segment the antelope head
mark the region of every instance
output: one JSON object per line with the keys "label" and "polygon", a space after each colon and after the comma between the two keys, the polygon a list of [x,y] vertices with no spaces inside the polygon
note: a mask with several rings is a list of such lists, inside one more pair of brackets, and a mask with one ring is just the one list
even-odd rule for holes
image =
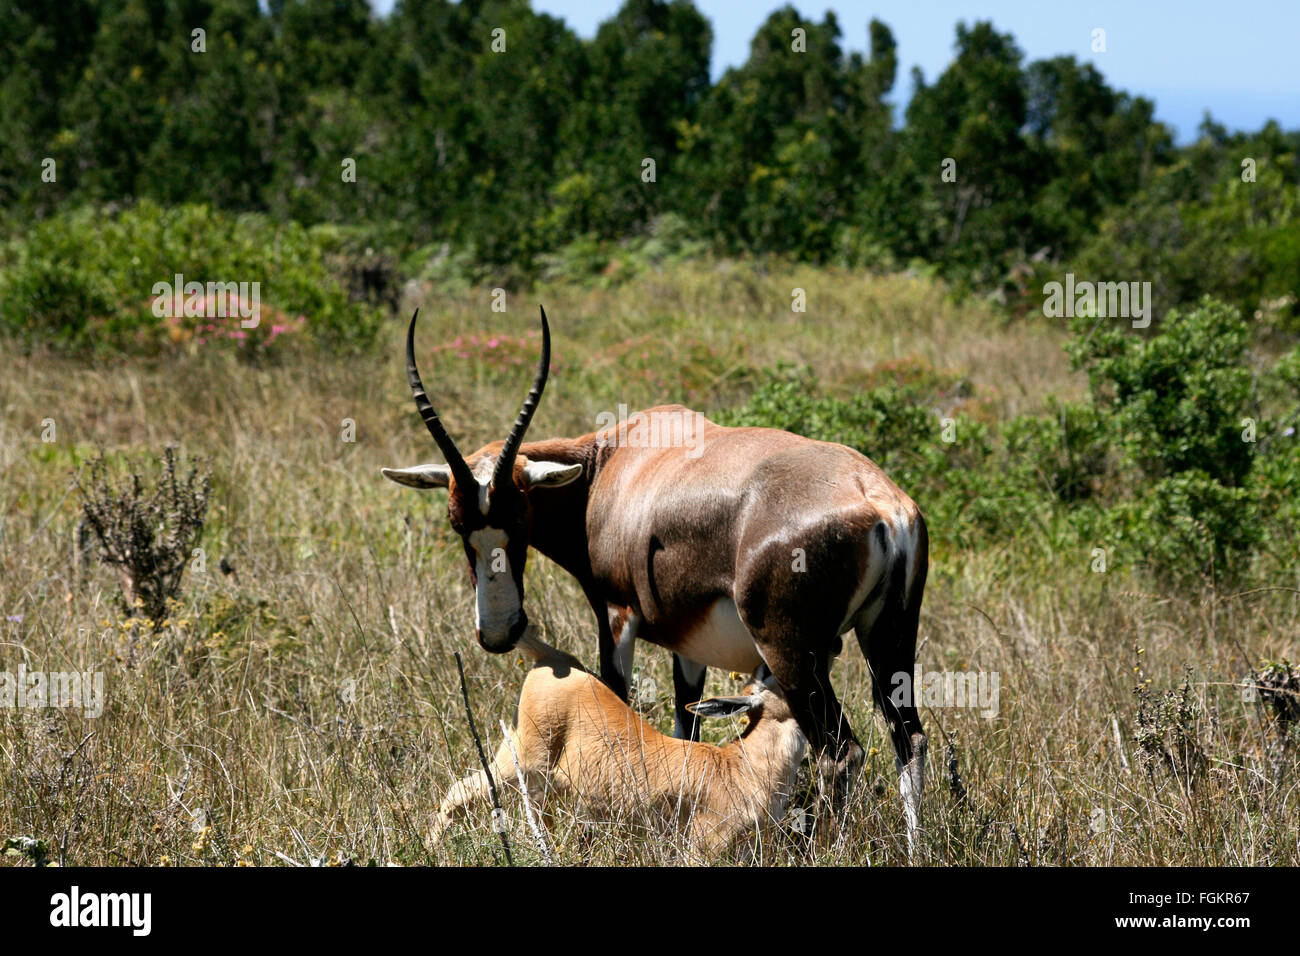
{"label": "antelope head", "polygon": [[545,309],[541,309],[542,351],[533,382],[515,422],[504,442],[488,444],[465,459],[445,429],[423,387],[415,360],[414,337],[418,308],[407,331],[406,354],[408,381],[417,409],[447,463],[381,469],[384,475],[395,482],[420,489],[447,488],[449,524],[462,538],[476,597],[476,631],[480,646],[493,653],[511,651],[529,624],[523,605],[523,577],[532,522],[532,490],[559,487],[575,480],[583,472],[583,465],[529,460],[518,452],[545,387],[550,363],[550,338]]}

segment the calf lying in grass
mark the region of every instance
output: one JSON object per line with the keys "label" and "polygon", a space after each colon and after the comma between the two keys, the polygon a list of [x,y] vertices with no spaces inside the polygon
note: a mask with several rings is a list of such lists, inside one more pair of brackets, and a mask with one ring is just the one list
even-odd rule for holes
{"label": "calf lying in grass", "polygon": [[[604,818],[635,819],[682,834],[689,859],[715,857],[743,836],[777,823],[783,816],[807,743],[774,681],[751,680],[740,696],[704,699],[690,708],[698,716],[748,715],[748,724],[739,738],[723,747],[667,737],[646,722],[573,657],[538,640],[529,630],[516,645],[535,661],[524,683],[510,740],[503,742],[490,769],[498,784],[517,781],[513,744],[529,795],[543,805],[543,819],[549,824],[548,795],[566,793],[575,797],[583,812]],[[481,770],[454,784],[443,800],[433,836],[439,840],[457,812],[488,796],[488,781]]]}

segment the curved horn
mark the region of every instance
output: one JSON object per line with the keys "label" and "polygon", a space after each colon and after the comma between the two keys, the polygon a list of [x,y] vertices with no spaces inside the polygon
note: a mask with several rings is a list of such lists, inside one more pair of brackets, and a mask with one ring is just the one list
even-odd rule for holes
{"label": "curved horn", "polygon": [[417,307],[409,327],[406,345],[406,358],[408,382],[417,408],[425,424],[445,458],[458,485],[477,488],[477,483],[463,457],[443,426],[424,389],[416,364],[414,346],[414,335],[418,311]]}
{"label": "curved horn", "polygon": [[543,306],[541,310],[542,338],[542,352],[531,389],[525,399],[516,421],[504,443],[493,474],[492,483],[494,486],[500,478],[511,474],[517,453],[544,391],[549,372],[550,360],[550,339],[549,326]]}

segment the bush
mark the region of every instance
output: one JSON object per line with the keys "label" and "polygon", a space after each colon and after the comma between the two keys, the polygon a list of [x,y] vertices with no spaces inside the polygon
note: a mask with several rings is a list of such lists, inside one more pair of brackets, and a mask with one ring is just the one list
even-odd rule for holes
{"label": "bush", "polygon": [[1100,496],[1114,467],[1108,422],[1091,404],[1052,401],[1045,416],[1022,416],[1007,422],[1003,429],[1009,461],[1026,471],[1025,482],[1037,485],[1061,502],[1074,503]]}
{"label": "bush", "polygon": [[1215,584],[1232,583],[1240,579],[1262,538],[1261,517],[1256,496],[1249,489],[1225,486],[1202,472],[1192,470],[1159,480],[1132,501],[1121,502],[1107,514],[1109,528],[1133,564],[1146,570],[1163,583],[1187,587],[1200,583]]}
{"label": "bush", "polygon": [[[258,282],[264,323],[255,333],[231,335],[244,348],[260,348],[296,326],[301,315],[305,335],[336,348],[368,344],[378,329],[379,310],[350,300],[346,285],[327,268],[328,240],[292,223],[274,224],[260,215],[234,216],[193,205],[165,209],[148,201],[118,212],[88,208],[63,213],[42,222],[5,250],[0,278],[0,329],[28,342],[78,348],[160,348],[170,342],[196,342],[221,336],[203,336],[202,319],[157,317],[153,311],[155,285],[182,273],[186,282]],[[265,316],[269,312],[282,327],[274,332]]]}
{"label": "bush", "polygon": [[1171,311],[1153,336],[1143,337],[1126,328],[1085,317],[1075,319],[1076,338],[1068,345],[1076,366],[1086,370],[1101,437],[1111,444],[1119,458],[1109,498],[1114,503],[1103,523],[1133,561],[1165,583],[1187,586],[1200,581],[1226,583],[1240,578],[1263,539],[1261,497],[1252,474],[1258,445],[1254,435],[1270,428],[1260,411],[1260,397],[1247,362],[1248,328],[1236,309],[1206,297],[1196,308]]}
{"label": "bush", "polygon": [[1171,312],[1157,334],[1144,339],[1118,324],[1100,325],[1091,317],[1073,320],[1077,336],[1068,347],[1076,365],[1088,373],[1094,407],[1111,421],[1114,437],[1143,479],[1154,480],[1195,469],[1226,485],[1240,486],[1251,469],[1254,444],[1242,439],[1243,417],[1252,416],[1252,374],[1246,363],[1247,327],[1234,308],[1207,298],[1195,309]]}
{"label": "bush", "polygon": [[[1300,202],[1297,198],[1295,154],[1286,152],[1271,158],[1257,151],[1266,148],[1257,143],[1232,149],[1229,169],[1216,171],[1213,189],[1201,194],[1191,157],[1157,174],[1154,184],[1108,215],[1073,264],[1074,273],[1100,281],[1150,280],[1157,323],[1168,307],[1212,294],[1249,315],[1272,313],[1268,321],[1293,332],[1300,303]],[[1237,164],[1242,156],[1260,157],[1257,182],[1242,182]]]}

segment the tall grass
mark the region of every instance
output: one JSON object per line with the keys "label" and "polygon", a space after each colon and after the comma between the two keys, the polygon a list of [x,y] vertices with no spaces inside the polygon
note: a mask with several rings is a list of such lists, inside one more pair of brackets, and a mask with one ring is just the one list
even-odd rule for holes
{"label": "tall grass", "polygon": [[[105,365],[0,346],[0,670],[103,671],[108,704],[95,720],[68,710],[0,710],[0,837],[28,834],[49,842],[51,858],[65,864],[274,864],[284,859],[411,863],[498,863],[500,848],[485,811],[475,812],[436,848],[424,836],[444,789],[478,763],[460,704],[453,650],[463,651],[478,722],[496,744],[498,718],[510,716],[523,675],[518,655],[489,656],[474,644],[472,598],[460,543],[447,528],[443,493],[420,494],[382,480],[379,467],[437,459],[406,392],[399,349],[404,322],[393,321],[378,352],[341,360],[286,349],[274,365],[251,365],[213,348]],[[996,671],[1002,684],[996,717],[969,708],[923,707],[932,752],[926,795],[925,860],[952,865],[1083,864],[1300,864],[1295,754],[1237,685],[1259,659],[1295,658],[1300,602],[1283,586],[1237,594],[1153,593],[1140,579],[1090,570],[1090,555],[1035,535],[942,554],[931,570],[917,662],[924,671]],[[593,429],[597,412],[677,400],[708,412],[743,400],[757,369],[787,361],[812,365],[830,390],[850,391],[885,363],[914,359],[967,377],[998,419],[1043,408],[1049,396],[1078,397],[1085,383],[1068,371],[1062,332],[1040,324],[1008,326],[978,304],[955,305],[928,279],[693,264],[608,289],[545,286],[494,314],[488,289],[444,298],[425,288],[419,343],[426,383],[463,450],[504,435],[529,382],[538,299],[553,319],[555,371],[531,434],[576,434]],[[102,449],[119,471],[170,443],[210,460],[213,474],[203,570],[191,570],[181,601],[159,633],[145,632],[115,611],[116,581],[106,568],[80,574],[73,559],[78,509],[70,478]],[[906,861],[904,823],[885,725],[872,710],[866,665],[851,641],[832,676],[869,757],[838,832],[810,843],[789,829],[759,854],[767,863],[896,864]],[[595,666],[595,624],[574,582],[534,552],[526,577],[528,609],[553,642]],[[561,811],[553,837],[559,863],[672,863],[674,847],[629,825],[591,825]],[[641,685],[658,687],[638,706],[660,729],[671,729],[671,668],[668,653],[643,644],[637,664]],[[510,820],[518,859],[537,863],[517,800]],[[1183,711],[1152,704],[1187,680],[1190,706]],[[808,313],[789,311],[794,287],[808,292]],[[729,675],[713,671],[709,693],[735,687]],[[43,420],[54,419],[57,440],[42,442]],[[1182,759],[1189,746],[1203,756],[1203,768]],[[355,442],[343,441],[346,418],[355,422]],[[710,726],[715,742],[735,730]]]}

